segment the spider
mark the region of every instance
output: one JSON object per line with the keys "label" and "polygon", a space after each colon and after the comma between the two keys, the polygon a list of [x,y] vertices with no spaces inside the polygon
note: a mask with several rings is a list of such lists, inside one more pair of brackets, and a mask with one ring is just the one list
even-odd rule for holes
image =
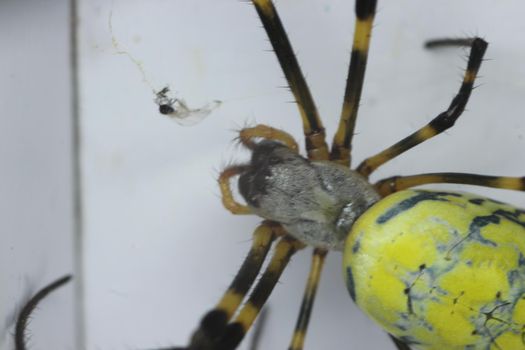
{"label": "spider", "polygon": [[[314,259],[317,259],[317,261],[322,261],[324,258],[322,252],[320,252],[317,249],[316,254]],[[298,93],[298,91],[304,91],[304,90],[306,87],[305,83],[304,86],[305,87],[295,87],[295,90],[298,90],[294,92],[294,88],[293,84],[290,84],[293,92],[296,93]],[[342,163],[346,162],[345,161],[342,156],[340,160],[336,157],[335,157],[331,160],[335,161],[339,161]],[[266,133],[266,131],[262,131],[260,130],[265,130],[263,126],[262,128],[259,128],[257,132]],[[257,147],[256,146],[252,144],[251,146],[250,144],[249,137],[248,140],[246,143],[253,148]],[[280,140],[283,141],[284,141],[284,143],[289,145],[293,145],[294,144],[291,142],[289,142],[285,140]],[[271,139],[272,137],[267,135],[263,135],[262,138],[269,138]],[[272,129],[268,131],[271,131],[270,134],[275,133],[277,133]],[[306,316],[307,319],[307,314],[303,313],[303,320]],[[228,337],[228,340],[234,339],[235,340],[233,337]],[[300,101],[298,101],[301,106],[302,104],[300,99],[297,99]],[[315,159],[315,156],[311,156],[311,159]],[[439,179],[435,179],[432,181],[436,181],[438,182]],[[281,138],[285,139],[288,138],[284,136]],[[272,226],[273,225],[269,223],[266,225],[268,225]],[[223,173],[223,175],[228,175],[227,173]],[[364,3],[372,3],[370,2],[361,2]],[[296,336],[295,339],[301,338]],[[481,57],[478,57],[480,61],[481,61]],[[217,347],[220,345],[212,345]],[[467,42],[463,42],[464,45]],[[353,133],[349,133],[350,136]],[[360,96],[357,96],[357,100],[359,97]],[[276,51],[280,51],[278,50],[276,49]],[[468,42],[468,43],[472,44],[469,42]],[[291,147],[294,148],[293,146]],[[469,179],[465,180],[466,181]],[[424,267],[423,270],[425,269]]]}
{"label": "spider", "polygon": [[[467,274],[456,276],[454,271],[464,263],[476,266],[480,262],[465,252],[475,248],[477,243],[499,245],[485,238],[485,226],[510,224],[511,235],[518,236],[525,232],[525,212],[487,199],[454,192],[424,191],[402,191],[417,186],[430,183],[457,183],[525,191],[525,180],[521,178],[487,176],[463,173],[431,173],[387,178],[372,184],[366,179],[380,166],[406,151],[452,127],[465,109],[488,44],[482,38],[432,40],[425,45],[429,48],[451,45],[470,46],[468,62],[460,89],[447,108],[426,125],[393,145],[361,162],[354,171],[350,171],[352,143],[363,83],[376,4],[375,0],[356,0],[356,24],[350,64],[340,121],[330,148],[327,143],[323,124],[273,3],[265,0],[253,0],[254,4],[297,103],[302,121],[308,160],[299,156],[297,142],[286,132],[264,125],[241,129],[239,140],[253,153],[250,163],[227,167],[221,174],[219,180],[224,206],[234,214],[256,214],[266,219],[254,232],[253,246],[231,285],[215,307],[205,315],[187,347],[178,349],[233,349],[237,347],[261,310],[292,255],[307,245],[314,246],[311,268],[289,350],[302,349],[325,257],[330,250],[344,250],[344,272],[350,296],[373,318],[388,330],[397,349],[408,349],[410,345],[426,349],[442,347],[481,347],[517,344],[523,324],[520,317],[513,319],[512,312],[522,313],[523,305],[517,305],[525,272],[520,270],[518,261],[512,263],[517,286],[504,297],[499,290],[491,296],[491,308],[485,295],[482,303],[474,297],[459,304],[471,311],[458,318],[443,316],[449,311],[451,315],[463,313],[451,307],[437,312],[434,305],[451,301],[453,305],[480,287]],[[229,181],[239,175],[239,191],[247,204],[241,204],[234,198]],[[272,255],[258,282],[256,277],[272,244],[277,239]],[[375,238],[372,228],[379,231],[384,223],[385,238]],[[523,253],[522,237],[512,242],[516,250]],[[441,238],[443,221],[451,227],[443,229],[454,237]],[[466,320],[459,331],[448,325],[460,321]],[[481,206],[487,205],[485,215],[468,205]],[[485,251],[483,258],[490,262],[491,252]],[[506,253],[500,250],[498,259],[505,260]],[[490,320],[497,320],[495,327],[486,326]],[[448,273],[455,276],[455,282],[448,281]],[[404,243],[403,235],[411,235],[408,241]],[[439,238],[434,238],[426,232],[434,232]],[[391,223],[401,219],[400,227]],[[462,285],[461,276],[468,282]],[[450,206],[440,207],[446,201]]]}

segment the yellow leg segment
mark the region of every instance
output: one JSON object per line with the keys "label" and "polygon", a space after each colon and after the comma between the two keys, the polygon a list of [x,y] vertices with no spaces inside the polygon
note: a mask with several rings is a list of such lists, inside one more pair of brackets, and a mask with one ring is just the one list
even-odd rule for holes
{"label": "yellow leg segment", "polygon": [[340,121],[333,142],[330,157],[333,160],[344,165],[350,165],[351,159],[352,138],[354,133],[364,79],[367,61],[369,46],[376,6],[376,0],[357,0],[355,10],[356,16],[356,20],[351,58]]}
{"label": "yellow leg segment", "polygon": [[249,128],[242,129],[239,133],[239,138],[240,142],[248,148],[252,150],[255,146],[254,139],[259,138],[278,141],[284,144],[289,148],[298,153],[298,147],[297,143],[293,137],[285,131],[278,129],[265,125],[257,125],[257,126]]}
{"label": "yellow leg segment", "polygon": [[380,195],[385,196],[409,188],[421,185],[433,183],[449,183],[473,185],[496,188],[521,191],[525,191],[525,177],[513,177],[491,176],[463,173],[428,173],[409,176],[395,176],[378,181],[374,186]]}
{"label": "yellow leg segment", "polygon": [[224,207],[228,210],[233,214],[242,215],[247,214],[251,214],[250,208],[246,205],[240,204],[234,199],[232,191],[230,185],[230,180],[231,178],[241,174],[242,172],[246,170],[247,166],[239,165],[233,165],[235,166],[230,166],[224,169],[219,176],[218,182],[221,193],[221,199]]}

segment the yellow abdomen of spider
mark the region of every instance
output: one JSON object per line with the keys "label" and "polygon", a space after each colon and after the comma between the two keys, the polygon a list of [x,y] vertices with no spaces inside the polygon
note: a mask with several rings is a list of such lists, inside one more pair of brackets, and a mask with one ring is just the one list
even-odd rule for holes
{"label": "yellow abdomen of spider", "polygon": [[390,333],[417,349],[525,349],[525,211],[485,198],[463,193],[412,190],[399,192],[385,198],[374,205],[355,222],[345,243],[343,267],[345,280],[351,296],[361,309]]}

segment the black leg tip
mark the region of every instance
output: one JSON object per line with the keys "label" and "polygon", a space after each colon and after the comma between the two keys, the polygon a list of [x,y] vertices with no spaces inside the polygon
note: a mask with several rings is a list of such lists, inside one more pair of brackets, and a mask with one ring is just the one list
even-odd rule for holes
{"label": "black leg tip", "polygon": [[359,20],[365,20],[371,17],[375,14],[377,2],[377,0],[357,0],[356,2],[355,11],[356,15]]}
{"label": "black leg tip", "polygon": [[227,328],[218,345],[218,349],[223,350],[232,350],[236,348],[240,343],[244,337],[245,333],[244,329],[240,323],[231,323]]}
{"label": "black leg tip", "polygon": [[213,339],[222,335],[227,324],[227,317],[226,313],[222,310],[212,310],[205,315],[201,322],[201,328],[204,334]]}

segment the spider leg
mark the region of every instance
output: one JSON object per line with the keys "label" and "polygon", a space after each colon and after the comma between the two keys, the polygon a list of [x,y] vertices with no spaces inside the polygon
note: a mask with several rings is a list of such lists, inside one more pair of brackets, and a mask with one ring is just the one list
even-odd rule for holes
{"label": "spider leg", "polygon": [[377,181],[374,186],[380,195],[385,196],[398,191],[412,187],[432,183],[449,183],[473,185],[496,188],[521,191],[525,191],[525,177],[513,177],[491,176],[463,173],[427,173],[408,176],[396,176]]}
{"label": "spider leg", "polygon": [[349,165],[351,161],[352,138],[354,131],[364,79],[368,55],[370,40],[377,0],[357,0],[355,8],[356,19],[352,51],[344,97],[342,110],[338,127],[333,142],[330,156],[332,160],[345,165]]}
{"label": "spider leg", "polygon": [[246,205],[241,204],[236,201],[233,196],[233,193],[231,189],[230,179],[235,176],[239,175],[247,169],[247,166],[243,165],[235,165],[227,167],[223,170],[219,176],[218,182],[221,193],[221,199],[224,207],[232,213],[240,215],[245,214],[251,214],[251,209]]}
{"label": "spider leg", "polygon": [[277,244],[274,249],[273,255],[266,269],[257,283],[245,304],[241,308],[233,322],[228,324],[221,338],[216,344],[215,349],[228,350],[235,349],[240,343],[261,310],[290,260],[291,256],[297,251],[305,247],[304,245],[290,236],[284,236]]}
{"label": "spider leg", "polygon": [[458,93],[453,99],[448,109],[440,114],[426,125],[417,131],[386,149],[375,155],[366,159],[357,167],[357,171],[367,178],[375,169],[404,152],[421,143],[439,134],[453,126],[464,110],[470,96],[476,76],[481,65],[484,54],[488,44],[482,38],[476,38],[471,40],[471,48],[467,66],[464,76],[463,81]]}
{"label": "spider leg", "polygon": [[275,140],[281,142],[294,151],[298,152],[298,147],[297,143],[293,137],[285,131],[278,129],[265,125],[256,125],[255,127],[245,128],[239,131],[239,138],[240,142],[248,148],[253,149],[255,145],[254,138],[262,138],[270,140]]}
{"label": "spider leg", "polygon": [[215,307],[202,318],[199,328],[193,333],[188,349],[201,349],[214,348],[216,341],[221,338],[229,321],[237,310],[248,292],[259,272],[273,241],[278,236],[286,234],[281,226],[273,222],[265,221],[254,230],[252,246],[240,269],[227,290]]}
{"label": "spider leg", "polygon": [[51,283],[40,290],[25,304],[18,316],[15,328],[15,333],[14,337],[15,341],[15,350],[24,350],[28,349],[26,342],[26,335],[27,325],[30,317],[33,312],[40,302],[48,295],[71,280],[72,276],[70,275],[66,275]]}
{"label": "spider leg", "polygon": [[463,47],[469,47],[473,44],[472,43],[475,38],[441,38],[437,39],[433,39],[425,42],[424,45],[425,48],[430,49],[442,47],[452,47],[456,46]]}
{"label": "spider leg", "polygon": [[322,270],[327,252],[326,250],[320,249],[319,248],[314,250],[310,271],[305,290],[302,301],[299,315],[290,345],[288,350],[302,350],[304,345],[305,338],[315,298],[321,275]]}
{"label": "spider leg", "polygon": [[295,98],[301,116],[306,143],[306,147],[309,159],[320,160],[324,160],[328,159],[328,147],[325,140],[325,131],[316,106],[286,33],[276,10],[271,0],[252,0],[258,14],[268,36],[290,88]]}

